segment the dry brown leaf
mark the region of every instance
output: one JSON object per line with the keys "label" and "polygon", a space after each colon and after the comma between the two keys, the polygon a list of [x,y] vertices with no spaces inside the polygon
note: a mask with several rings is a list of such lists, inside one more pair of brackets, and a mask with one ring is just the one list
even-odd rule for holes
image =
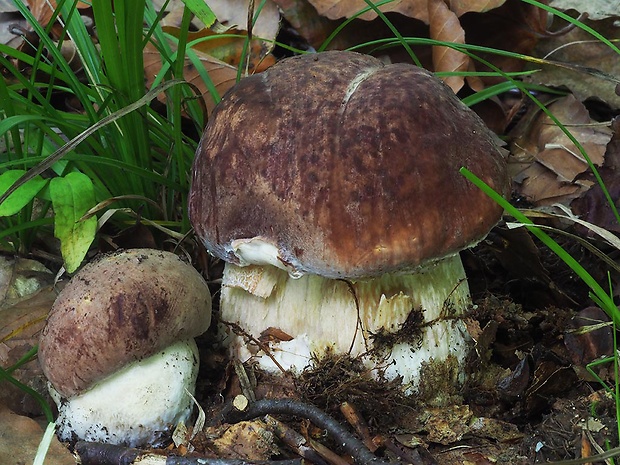
{"label": "dry brown leaf", "polygon": [[[46,317],[58,293],[50,286],[40,290],[29,298],[19,301],[11,306],[6,306],[0,309],[0,366],[7,367],[16,363],[30,350],[38,344],[39,335],[45,323]],[[5,382],[0,392],[0,402],[18,413],[37,416],[43,414],[39,404],[31,397],[13,385]],[[24,384],[40,392],[45,393],[45,378],[36,360],[23,365],[12,373],[15,378]]]}
{"label": "dry brown leaf", "polygon": [[[247,31],[249,0],[209,0],[209,6],[219,21],[228,28]],[[267,0],[261,10],[257,20],[252,29],[253,36],[258,37],[270,41],[275,40],[280,27],[280,14],[277,5],[271,0]],[[255,8],[258,8],[259,2],[255,2]],[[257,14],[255,9],[254,14]]]}
{"label": "dry brown leaf", "polygon": [[[575,28],[565,34],[551,37],[539,42],[535,52],[536,56],[545,57],[552,60],[598,70],[614,76],[620,76],[620,61],[616,52],[580,28]],[[536,65],[536,69],[543,69],[532,76],[533,82],[553,86],[566,86],[582,101],[591,97],[607,102],[613,108],[620,108],[620,97],[615,92],[616,83],[584,72],[574,71],[563,67],[548,65],[540,66]],[[617,18],[609,18],[604,20],[596,21],[584,20],[585,24],[597,31],[610,40],[620,40],[620,30],[617,26]]]}
{"label": "dry brown leaf", "polygon": [[[244,52],[246,37],[223,37],[219,34],[213,32],[206,28],[201,29],[203,30],[188,33],[188,41],[209,38],[208,40],[203,40],[191,48],[195,51],[197,51],[235,67],[239,65]],[[270,54],[271,48],[265,41],[259,40],[253,40],[250,45],[249,50],[249,61],[247,64],[248,69],[251,74],[263,71],[275,62],[275,58]],[[174,36],[178,35],[179,29],[171,27],[163,27],[164,31]],[[237,34],[245,36],[245,32],[230,30],[229,34]]]}
{"label": "dry brown leaf", "polygon": [[449,8],[459,17],[464,14],[470,12],[474,12],[483,13],[501,6],[505,3],[506,0],[449,0]]}
{"label": "dry brown leaf", "polygon": [[587,13],[589,18],[593,20],[598,20],[610,17],[618,17],[620,10],[620,0],[590,0],[586,1],[580,0],[551,0],[549,5],[557,9],[564,10],[573,9],[581,13]]}
{"label": "dry brown leaf", "polygon": [[558,182],[557,176],[538,163],[533,163],[513,178],[518,187],[515,190],[517,194],[523,196],[534,205],[549,205],[557,203],[567,204],[580,195],[587,186],[581,186],[573,184],[563,183]]}
{"label": "dry brown leaf", "polygon": [[[582,194],[592,185],[592,181],[583,176],[589,169],[587,162],[578,149],[556,124],[547,116],[536,108],[538,115],[532,119],[526,117],[522,120],[526,124],[519,125],[512,132],[511,155],[509,159],[511,175],[517,184],[517,193],[525,197],[536,205],[547,205],[558,202],[568,205],[572,200]],[[560,99],[548,107],[555,117],[566,126],[583,147],[593,163],[598,166],[602,164],[607,144],[612,136],[608,128],[594,125],[585,107],[574,96],[570,95]]]}
{"label": "dry brown leaf", "polygon": [[[428,10],[430,26],[430,37],[437,40],[461,44],[465,44],[465,32],[462,27],[456,14],[450,10],[443,0],[428,0]],[[466,55],[451,48],[445,47],[434,46],[432,50],[433,66],[435,72],[467,71],[468,70],[470,58]],[[449,76],[444,78],[444,82],[456,93],[461,89],[464,83],[464,77],[460,76]]]}
{"label": "dry brown leaf", "polygon": [[[333,19],[348,18],[360,11],[368,6],[365,0],[308,0],[316,9],[320,15]],[[429,17],[429,12],[431,5],[436,0],[396,0],[383,5],[379,6],[379,10],[383,12],[396,12],[412,18],[421,20],[428,24],[430,22]],[[448,9],[455,13],[457,17],[469,12],[485,12],[498,7],[504,4],[506,0],[441,0]],[[372,20],[378,16],[374,11],[369,11],[358,18],[365,20]]]}
{"label": "dry brown leaf", "polygon": [[[485,14],[465,15],[459,19],[465,31],[467,43],[526,55],[530,55],[537,42],[547,35],[547,15],[546,11],[520,1],[505,2],[499,7]],[[491,63],[505,72],[512,72],[524,70],[525,61],[512,57],[499,55],[492,53],[476,52],[477,56]],[[488,85],[503,81],[503,78],[489,77],[484,77],[483,81]],[[477,71],[490,71],[487,67],[476,61],[475,66]]]}
{"label": "dry brown leaf", "polygon": [[[40,425],[33,419],[14,413],[4,405],[0,404],[0,446],[0,464],[32,464],[43,435],[43,431]],[[45,459],[45,465],[73,465],[77,463],[75,457],[54,436]]]}
{"label": "dry brown leaf", "polygon": [[[56,0],[29,0],[27,3],[31,12],[41,26],[47,26],[57,5]],[[90,5],[82,1],[78,1],[76,7],[77,5],[78,10],[82,10],[90,8]]]}
{"label": "dry brown leaf", "polygon": [[[237,69],[221,61],[197,51],[195,52],[200,58],[201,62],[208,73],[220,97],[230,88],[236,83]],[[216,100],[211,95],[206,85],[197,71],[187,58],[184,70],[183,78],[197,87],[205,101],[208,114],[210,114],[216,104]],[[161,70],[162,66],[161,58],[160,54],[152,44],[147,44],[144,50],[144,63],[146,83],[147,87],[151,87],[155,79]],[[163,101],[165,97],[161,96],[159,101]]]}
{"label": "dry brown leaf", "polygon": [[308,2],[304,0],[274,0],[280,10],[282,15],[290,25],[292,29],[292,33],[304,39],[311,46],[317,48],[321,45],[328,36],[337,26],[336,22],[318,14],[315,8]]}
{"label": "dry brown leaf", "polygon": [[[368,6],[364,0],[309,0],[319,14],[330,19],[348,18],[360,11]],[[396,12],[412,18],[416,18],[428,23],[428,17],[427,0],[396,0],[378,7],[381,12]],[[378,16],[374,11],[370,11],[358,17],[364,20],[372,20]]]}
{"label": "dry brown leaf", "polygon": [[280,453],[274,442],[275,437],[269,426],[261,420],[257,420],[250,421],[244,421],[231,425],[227,425],[218,428],[208,427],[204,430],[208,437],[213,438],[210,442],[210,447],[219,457],[226,458],[236,458],[253,461],[260,460],[267,460]]}
{"label": "dry brown leaf", "polygon": [[[620,233],[620,226],[600,186],[596,184],[586,192],[579,198],[574,200],[571,204],[571,210],[583,220],[604,228],[609,231]],[[613,137],[607,146],[604,164],[598,171],[608,192],[617,206],[620,196],[620,118],[615,118],[612,122]]]}

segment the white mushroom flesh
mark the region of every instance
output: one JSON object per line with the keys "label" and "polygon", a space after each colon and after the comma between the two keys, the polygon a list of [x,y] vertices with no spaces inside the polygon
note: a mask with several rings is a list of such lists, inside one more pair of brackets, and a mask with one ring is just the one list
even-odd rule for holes
{"label": "white mushroom flesh", "polygon": [[[261,367],[272,372],[280,369],[273,359],[283,368],[300,370],[310,365],[311,354],[322,357],[331,349],[332,353],[364,357],[369,367],[381,366],[387,379],[393,379],[400,376],[406,391],[416,392],[421,370],[425,364],[453,357],[461,367],[467,352],[468,336],[460,316],[471,303],[469,291],[460,257],[454,255],[409,274],[387,274],[377,278],[350,282],[359,303],[357,307],[349,284],[345,281],[328,279],[311,274],[294,280],[283,270],[270,266],[238,266],[227,263],[224,274],[220,307],[222,320],[239,324],[249,334],[256,338],[269,328],[277,328],[293,338],[288,341],[272,341],[268,344],[271,357],[254,344],[245,342],[241,337],[230,335],[228,341],[233,355],[244,361],[250,358],[256,359]],[[392,333],[398,332],[412,311],[422,311],[423,322],[420,335],[416,342],[399,342],[382,352],[384,357],[379,362],[375,356],[364,356],[373,346],[372,335],[382,331]]]}
{"label": "white mushroom flesh", "polygon": [[65,400],[50,386],[50,391],[58,407],[59,413],[57,421],[58,435],[62,440],[71,440],[77,437],[83,440],[126,445],[132,447],[157,443],[161,436],[178,423],[186,420],[192,412],[192,401],[198,370],[198,350],[194,339],[188,339],[174,344],[150,357],[130,364],[114,374],[97,383],[90,390]]}

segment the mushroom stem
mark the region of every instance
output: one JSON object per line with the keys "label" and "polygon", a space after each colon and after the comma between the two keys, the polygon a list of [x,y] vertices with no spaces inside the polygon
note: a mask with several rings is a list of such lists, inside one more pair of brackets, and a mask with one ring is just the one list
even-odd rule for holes
{"label": "mushroom stem", "polygon": [[[227,262],[224,273],[220,308],[222,320],[237,323],[250,335],[268,343],[272,357],[285,369],[295,368],[300,370],[310,365],[312,354],[320,358],[329,353],[363,356],[366,364],[389,379],[401,378],[406,391],[417,391],[421,371],[428,363],[454,358],[461,367],[466,354],[468,336],[460,317],[471,302],[468,287],[460,257],[455,255],[425,266],[414,273],[386,274],[376,278],[352,281],[327,279],[316,275],[306,275],[295,280],[284,271],[269,265],[240,267]],[[275,363],[256,346],[245,342],[239,337],[230,334],[229,342],[233,355],[243,360],[254,357],[262,368],[273,372],[277,370]]]}
{"label": "mushroom stem", "polygon": [[119,371],[99,382],[85,392],[65,399],[50,385],[50,392],[59,409],[59,415],[57,421],[59,437],[63,440],[72,440],[75,436],[90,441],[105,442],[133,447],[149,444],[157,443],[160,437],[179,422],[187,420],[192,410],[192,400],[189,394],[193,394],[198,371],[198,350],[194,339],[188,339],[174,344],[147,358],[131,363]]}

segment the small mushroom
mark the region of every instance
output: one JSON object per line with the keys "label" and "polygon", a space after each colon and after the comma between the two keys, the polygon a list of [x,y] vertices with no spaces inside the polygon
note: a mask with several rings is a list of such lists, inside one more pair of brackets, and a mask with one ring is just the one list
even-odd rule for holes
{"label": "small mushroom", "polygon": [[198,369],[198,351],[194,338],[207,330],[211,317],[211,297],[208,287],[198,272],[175,254],[151,249],[133,249],[106,255],[82,268],[59,294],[51,310],[39,344],[39,362],[50,384],[50,391],[58,406],[58,436],[64,440],[84,440],[136,446],[156,443],[173,426],[189,417],[192,410],[192,400]]}
{"label": "small mushroom", "polygon": [[502,209],[458,173],[463,165],[500,193],[508,192],[508,179],[499,139],[438,79],[426,70],[407,64],[386,65],[373,57],[351,52],[328,52],[285,59],[262,73],[244,79],[223,97],[206,126],[195,160],[189,206],[192,225],[210,253],[226,261],[220,305],[222,320],[236,322],[263,346],[246,345],[241,337],[231,336],[231,351],[240,358],[255,357],[266,370],[308,366],[312,354],[322,356],[329,352],[364,356],[368,364],[390,378],[401,377],[407,390],[416,390],[423,367],[433,363],[463,364],[468,337],[460,316],[471,302],[459,251],[477,244],[501,218]]}

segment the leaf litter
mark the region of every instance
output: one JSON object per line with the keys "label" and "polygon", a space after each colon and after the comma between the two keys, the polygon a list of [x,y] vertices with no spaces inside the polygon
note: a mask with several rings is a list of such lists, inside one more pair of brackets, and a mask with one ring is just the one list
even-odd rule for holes
{"label": "leaf litter", "polygon": [[[464,256],[475,303],[467,322],[474,339],[469,378],[463,390],[446,396],[444,406],[424,405],[406,398],[393,384],[374,380],[356,360],[329,356],[288,386],[272,385],[259,373],[255,391],[294,396],[313,403],[345,422],[338,409],[344,401],[357,406],[384,454],[410,454],[412,463],[523,463],[570,458],[593,453],[589,445],[613,442],[615,415],[611,399],[583,368],[589,359],[609,353],[591,334],[574,340],[575,330],[583,325],[583,309],[590,307],[587,293],[566,268],[523,231],[510,231],[500,225],[485,242]],[[414,0],[386,4],[400,13],[386,13],[393,22],[422,36],[464,44],[484,45],[582,66],[586,73],[546,64],[528,81],[558,87],[568,95],[537,94],[583,146],[600,173],[614,201],[620,197],[617,124],[609,125],[620,107],[614,83],[586,71],[589,67],[617,77],[617,56],[577,28],[562,30],[564,23],[547,24],[552,18],[545,12],[516,1],[447,2]],[[515,198],[535,208],[561,203],[585,221],[617,233],[619,228],[579,149],[541,111],[523,99],[515,107],[491,100],[506,121]],[[304,49],[315,49],[347,18],[367,5],[361,1],[312,0],[312,6],[297,0],[277,0],[271,14],[281,31],[289,31]],[[241,48],[233,44],[207,40],[194,50],[220,94],[235,84]],[[422,64],[438,72],[485,70],[481,64],[452,49],[415,46]],[[213,352],[206,363],[217,371],[202,383],[206,388],[198,398],[202,405],[217,404],[216,398],[230,396],[238,376],[227,367],[227,359]],[[371,39],[392,37],[373,11],[344,28],[329,47],[343,48]],[[41,294],[38,300],[10,306],[11,316],[2,319],[1,334],[13,334],[18,327],[38,324],[53,294]],[[463,96],[496,83],[498,78],[452,76],[445,80]],[[254,43],[250,72],[259,72],[287,53]],[[596,276],[605,279],[605,270],[593,255],[571,242],[563,242]],[[156,50],[145,49],[145,74],[149,87],[163,66]],[[587,24],[613,40],[618,35],[612,10],[610,18],[585,20]],[[524,62],[510,57],[482,55],[505,72],[525,70]],[[233,442],[256,442],[251,435],[266,425],[252,423],[240,427]],[[30,0],[31,9],[44,25],[50,16],[43,0]],[[175,35],[181,3],[170,2],[168,33]],[[289,424],[305,432],[307,439],[320,440],[321,432],[300,420]],[[400,49],[375,52],[387,61],[410,60]],[[185,61],[184,78],[198,85],[201,80],[193,62]],[[265,450],[249,459],[271,458],[275,444],[280,454],[287,450],[272,440]],[[213,447],[203,434],[196,436],[196,450],[213,454]],[[35,415],[16,399],[1,402],[22,415]],[[243,34],[243,15],[223,21],[238,27],[231,32]],[[22,341],[13,335],[8,342],[28,348],[35,344],[32,335]],[[611,370],[603,364],[597,372],[603,380],[610,380]],[[3,39],[12,46],[21,47],[18,33]],[[559,224],[574,234],[590,236],[587,230]],[[605,323],[603,315],[587,313],[594,325]],[[40,431],[21,433],[21,441],[39,437]],[[199,29],[191,39],[210,37],[209,30]],[[449,371],[428,379],[450,378]],[[208,88],[198,86],[202,96],[208,96]],[[89,9],[80,10],[88,19]],[[15,362],[5,359],[3,367]]]}

